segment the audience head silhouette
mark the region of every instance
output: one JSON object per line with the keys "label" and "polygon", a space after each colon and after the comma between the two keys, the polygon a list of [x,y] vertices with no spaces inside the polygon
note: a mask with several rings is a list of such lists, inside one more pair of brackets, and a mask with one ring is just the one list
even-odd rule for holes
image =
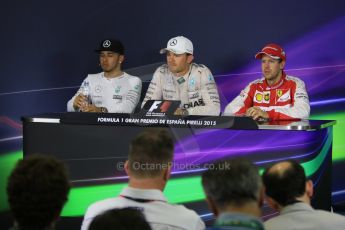
{"label": "audience head silhouette", "polygon": [[107,230],[111,229],[122,230],[151,230],[151,228],[147,222],[144,216],[140,210],[133,208],[124,208],[122,209],[112,209],[105,212],[95,217],[91,223],[88,230]]}
{"label": "audience head silhouette", "polygon": [[[260,214],[259,208],[263,199],[261,178],[258,172],[258,168],[249,161],[242,158],[238,158],[229,160],[218,162],[213,165],[214,166],[203,173],[202,178],[202,182],[208,203],[213,212],[217,216],[221,213],[234,211],[245,212],[249,211],[253,215],[259,216]],[[248,207],[249,204],[253,204],[254,210],[245,210],[244,207]]]}
{"label": "audience head silhouette", "polygon": [[308,203],[310,203],[310,198],[313,194],[313,186],[312,181],[308,180],[305,174],[304,168],[297,162],[292,160],[280,162],[269,167],[265,170],[262,177],[266,190],[266,194],[268,197],[268,201],[274,208],[279,209],[278,205],[282,207],[301,201]]}
{"label": "audience head silhouette", "polygon": [[173,140],[169,132],[165,129],[148,129],[141,133],[137,136],[133,140],[130,145],[128,160],[126,163],[126,168],[127,172],[131,178],[143,179],[160,178],[166,174],[170,175],[170,169],[173,158],[174,145]]}
{"label": "audience head silhouette", "polygon": [[62,163],[55,159],[47,156],[37,156],[30,156],[19,161],[10,175],[7,186],[8,201],[10,206],[11,211],[15,219],[15,225],[19,229],[42,229],[53,228],[55,221],[57,220],[64,205],[67,200],[70,186],[65,167]]}

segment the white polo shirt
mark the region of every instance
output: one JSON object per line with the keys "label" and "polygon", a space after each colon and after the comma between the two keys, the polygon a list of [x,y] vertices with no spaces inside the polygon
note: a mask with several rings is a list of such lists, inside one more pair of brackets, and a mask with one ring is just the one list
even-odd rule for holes
{"label": "white polo shirt", "polygon": [[[90,89],[90,95],[92,103],[93,104],[98,107],[106,107],[109,113],[132,113],[134,110],[140,99],[141,90],[142,84],[140,78],[130,75],[124,72],[121,76],[113,78],[107,78],[104,76],[104,72],[96,74],[89,74],[83,82],[88,82]],[[75,98],[78,94],[82,93],[82,87],[80,87],[76,94],[68,101],[67,106],[67,112],[75,112],[73,105]]]}
{"label": "white polo shirt", "polygon": [[[198,215],[192,210],[187,209],[182,205],[176,205],[167,203],[167,201],[164,195],[160,190],[152,189],[137,189],[129,187],[125,187],[121,192],[120,196],[99,201],[89,206],[85,215],[84,218],[81,229],[83,230],[87,230],[94,217],[110,209],[130,207],[136,208],[142,211],[147,221],[153,230],[200,230],[205,228],[205,225]],[[135,201],[139,199],[145,201],[143,202]]]}
{"label": "white polo shirt", "polygon": [[220,101],[217,86],[213,76],[209,69],[205,66],[200,64],[192,63],[188,72],[183,76],[177,77],[171,72],[166,64],[158,67],[154,74],[143,101],[142,106],[149,100],[181,100],[181,107],[187,110],[189,115],[198,115],[219,116],[220,112]]}

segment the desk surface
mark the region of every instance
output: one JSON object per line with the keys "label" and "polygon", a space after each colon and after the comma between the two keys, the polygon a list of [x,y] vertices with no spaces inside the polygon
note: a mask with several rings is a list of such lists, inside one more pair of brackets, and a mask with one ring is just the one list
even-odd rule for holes
{"label": "desk surface", "polygon": [[284,120],[280,121],[272,121],[264,123],[258,123],[258,129],[267,130],[305,130],[307,131],[323,129],[336,124],[336,121],[332,120],[309,120],[291,121]]}
{"label": "desk surface", "polygon": [[[123,125],[136,126],[134,125],[161,126],[188,127],[188,126],[196,128],[221,128],[255,130],[302,130],[309,131],[322,129],[336,124],[336,121],[332,120],[286,120],[263,122],[257,122],[248,117],[224,116],[181,116],[159,117],[144,117],[138,114],[114,114],[106,113],[108,114],[96,113],[46,113],[44,114],[40,114],[29,116],[25,116],[22,118],[23,122],[53,123],[70,124],[76,124]],[[141,122],[148,122],[151,124],[145,123]]]}

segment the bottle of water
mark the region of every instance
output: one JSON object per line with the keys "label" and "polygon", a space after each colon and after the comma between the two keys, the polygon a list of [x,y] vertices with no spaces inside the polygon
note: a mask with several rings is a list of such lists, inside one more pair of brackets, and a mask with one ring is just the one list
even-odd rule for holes
{"label": "bottle of water", "polygon": [[83,107],[86,106],[90,105],[91,103],[91,91],[90,86],[88,81],[84,81],[82,87],[81,92],[85,97],[86,98],[84,102],[83,103]]}

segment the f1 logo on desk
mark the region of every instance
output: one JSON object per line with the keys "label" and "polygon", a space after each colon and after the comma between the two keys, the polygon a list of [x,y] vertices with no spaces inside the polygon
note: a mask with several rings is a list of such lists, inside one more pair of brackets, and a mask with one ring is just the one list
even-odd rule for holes
{"label": "f1 logo on desk", "polygon": [[172,115],[180,105],[181,102],[179,101],[165,100],[151,100],[147,101],[143,109],[146,110],[145,113],[146,116],[159,116]]}
{"label": "f1 logo on desk", "polygon": [[[148,111],[149,112],[155,112],[166,113],[170,107],[172,103],[171,101],[154,101],[152,105]],[[161,106],[158,105],[162,104],[161,105]],[[156,110],[159,109],[159,111]]]}

